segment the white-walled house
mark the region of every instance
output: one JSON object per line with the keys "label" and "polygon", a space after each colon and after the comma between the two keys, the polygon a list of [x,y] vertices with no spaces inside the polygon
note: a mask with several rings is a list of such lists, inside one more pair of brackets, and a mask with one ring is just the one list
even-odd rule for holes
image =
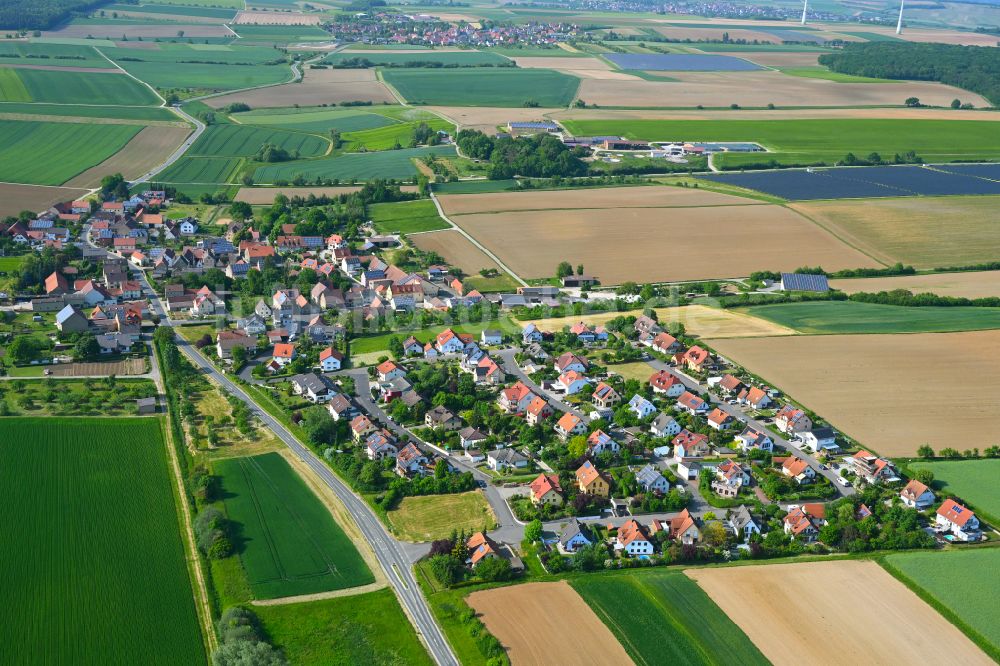
{"label": "white-walled house", "polygon": [[974,541],[980,539],[980,522],[973,511],[951,499],[946,499],[938,509],[936,515],[936,524],[938,528],[948,531],[961,541]]}
{"label": "white-walled house", "polygon": [[934,493],[924,484],[917,480],[913,479],[904,487],[900,493],[900,498],[905,505],[920,510],[926,509],[932,505],[935,499]]}

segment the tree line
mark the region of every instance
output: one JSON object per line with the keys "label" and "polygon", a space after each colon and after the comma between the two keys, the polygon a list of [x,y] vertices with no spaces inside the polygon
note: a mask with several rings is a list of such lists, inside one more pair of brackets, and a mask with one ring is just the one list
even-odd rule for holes
{"label": "tree line", "polygon": [[67,20],[75,13],[83,14],[101,5],[106,4],[106,0],[5,0],[0,6],[0,29],[27,30],[35,30],[50,29]]}
{"label": "tree line", "polygon": [[847,44],[840,52],[820,55],[819,62],[833,71],[841,73],[875,78],[935,81],[962,88],[980,94],[995,105],[1000,103],[1000,50],[994,48],[928,43],[877,41]]}
{"label": "tree line", "polygon": [[515,139],[509,136],[492,137],[476,130],[461,130],[456,136],[456,143],[464,156],[489,162],[488,177],[493,180],[505,180],[516,176],[542,177],[565,176],[581,176],[586,174],[587,167],[577,149],[569,149],[555,136],[543,134]]}

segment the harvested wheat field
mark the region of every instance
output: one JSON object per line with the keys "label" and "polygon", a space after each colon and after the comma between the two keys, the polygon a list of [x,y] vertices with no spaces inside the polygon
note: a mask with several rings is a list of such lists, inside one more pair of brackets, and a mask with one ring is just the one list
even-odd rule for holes
{"label": "harvested wheat field", "polygon": [[[758,270],[792,270],[801,265],[821,265],[827,269],[873,267],[881,265],[785,207],[763,204],[686,208],[632,208],[541,210],[527,215],[516,212],[458,215],[450,219],[474,237],[524,279],[551,277],[561,260],[584,265],[588,273],[596,276],[606,286],[628,281],[660,282],[744,276]],[[789,247],[797,248],[795,253],[786,252]]]}
{"label": "harvested wheat field", "polygon": [[855,201],[831,201],[794,204],[790,206],[852,245],[886,263],[902,262],[920,268],[971,264],[996,261],[996,248],[1000,246],[1000,196],[951,196],[946,197],[917,197]]}
{"label": "harvested wheat field", "polygon": [[[712,308],[701,305],[690,305],[673,307],[655,308],[660,324],[680,323],[684,325],[686,333],[697,337],[718,339],[752,337],[770,337],[797,334],[794,330],[778,324],[734,310]],[[581,321],[589,325],[599,325],[627,313],[615,312],[600,312],[570,317],[524,321],[523,324],[533,323],[541,330],[547,332],[558,332]]]}
{"label": "harvested wheat field", "polygon": [[594,58],[566,56],[568,57],[514,57],[517,66],[523,68],[533,68],[554,69],[567,71],[584,70],[612,70],[611,65],[606,61]]}
{"label": "harvested wheat field", "polygon": [[[599,118],[605,120],[771,120],[796,119],[922,119],[945,120],[969,120],[969,112],[946,109],[882,108],[826,108],[784,109],[780,108],[774,109],[709,110],[629,109],[601,109]],[[558,121],[575,119],[594,120],[595,112],[591,109],[567,109],[548,112],[545,117]],[[1000,113],[976,113],[976,121],[1000,121]]]}
{"label": "harvested wheat field", "polygon": [[238,13],[232,23],[237,24],[262,25],[318,25],[322,22],[319,14],[306,14],[298,12],[268,12],[243,10]]}
{"label": "harvested wheat field", "polygon": [[[52,38],[72,38],[76,39],[101,38],[120,39],[124,34],[130,40],[137,38],[169,38],[176,39],[179,31],[183,31],[185,38],[233,37],[233,33],[222,25],[165,23],[160,25],[154,24],[70,24],[57,30],[41,32],[43,37]],[[131,47],[131,41],[126,43]]]}
{"label": "harvested wheat field", "polygon": [[920,598],[873,561],[841,561],[720,568],[691,569],[686,571],[776,666],[810,664],[933,664],[937,663],[990,664],[994,663],[976,645]]}
{"label": "harvested wheat field", "polygon": [[[949,446],[962,449],[995,445],[1000,422],[1000,330],[970,332],[905,334],[796,336],[775,338],[708,340],[715,349],[776,386],[822,416],[839,429],[882,455],[911,456],[925,442],[935,449]],[[961,418],[945,418],[949,414],[962,414]]]}
{"label": "harvested wheat field", "polygon": [[37,213],[46,209],[56,203],[73,200],[85,194],[87,190],[63,187],[30,185],[7,183],[0,183],[0,217],[16,216],[22,211],[28,210]]}
{"label": "harvested wheat field", "polygon": [[903,289],[916,293],[932,293],[942,296],[972,298],[1000,297],[1000,271],[977,271],[975,272],[943,273],[924,275],[901,276],[861,279],[839,279],[830,281],[831,287],[848,293],[889,291]]}
{"label": "harvested wheat field", "polygon": [[559,110],[552,108],[505,108],[483,107],[458,107],[428,106],[422,108],[438,114],[457,125],[459,129],[466,129],[477,130],[492,135],[496,135],[498,126],[504,126],[509,122],[523,122],[538,121]]}
{"label": "harvested wheat field", "polygon": [[135,179],[162,163],[181,145],[192,130],[186,127],[147,126],[137,134],[117,153],[103,162],[83,172],[65,183],[66,187],[92,188],[99,186],[102,178],[109,174],[120,173],[127,179]]}
{"label": "harvested wheat field", "polygon": [[[897,106],[908,97],[914,96],[931,105],[946,106],[956,97],[967,98],[972,94],[953,87],[931,82],[845,83],[828,80],[790,76],[777,71],[754,71],[750,72],[673,72],[669,74],[678,82],[641,81],[583,80],[578,96],[588,102],[604,106],[692,106],[721,107],[736,103],[742,106],[764,107],[768,104],[806,106]],[[970,101],[977,106],[989,106],[985,99],[973,94]]]}
{"label": "harvested wheat field", "polygon": [[235,102],[244,102],[254,108],[301,106],[312,106],[350,101],[366,101],[395,103],[395,99],[386,87],[377,80],[374,69],[308,69],[302,83],[289,83],[209,98],[204,101],[216,109]]}
{"label": "harvested wheat field", "polygon": [[520,211],[548,211],[574,209],[670,208],[725,206],[730,205],[767,205],[761,202],[700,189],[665,186],[628,187],[515,192],[455,195],[445,195],[438,197],[447,215],[458,215]]}
{"label": "harvested wheat field", "polygon": [[818,62],[819,52],[739,52],[739,57],[763,66],[770,67],[803,67],[818,66]]}
{"label": "harvested wheat field", "polygon": [[477,275],[481,269],[492,269],[501,270],[497,263],[473,244],[457,230],[446,230],[416,234],[408,236],[409,240],[421,250],[437,252],[451,265],[459,268],[468,275]]}
{"label": "harvested wheat field", "polygon": [[475,592],[466,597],[467,603],[478,613],[489,631],[506,647],[513,666],[554,664],[553,655],[558,655],[557,663],[617,666],[633,663],[611,632],[599,619],[578,594],[564,581],[550,583],[531,583]]}

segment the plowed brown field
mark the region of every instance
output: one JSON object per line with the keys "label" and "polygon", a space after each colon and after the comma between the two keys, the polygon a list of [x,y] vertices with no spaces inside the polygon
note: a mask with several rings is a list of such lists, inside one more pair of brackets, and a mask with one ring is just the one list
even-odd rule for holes
{"label": "plowed brown field", "polygon": [[442,256],[448,264],[459,268],[468,275],[477,275],[481,269],[495,269],[503,272],[497,264],[459,232],[455,230],[429,232],[408,236],[409,240],[422,250],[436,252]]}
{"label": "plowed brown field", "polygon": [[185,127],[148,126],[135,135],[120,151],[103,162],[83,172],[64,184],[67,187],[78,187],[91,188],[100,185],[101,179],[108,174],[121,173],[127,179],[133,179],[144,174],[161,163],[179,147],[190,133],[192,129]]}
{"label": "plowed brown field", "polygon": [[386,87],[376,79],[375,70],[353,69],[308,69],[302,82],[284,84],[209,98],[204,101],[214,108],[220,108],[235,102],[245,102],[253,108],[301,106],[310,106],[349,101],[396,102],[394,98]]}

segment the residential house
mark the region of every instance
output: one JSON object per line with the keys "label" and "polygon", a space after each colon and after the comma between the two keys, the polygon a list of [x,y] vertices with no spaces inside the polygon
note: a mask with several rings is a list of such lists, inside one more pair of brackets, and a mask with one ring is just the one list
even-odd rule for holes
{"label": "residential house", "polygon": [[257,337],[248,335],[240,330],[233,331],[224,330],[218,332],[216,338],[216,350],[220,359],[228,359],[232,358],[232,351],[238,347],[243,349],[250,355],[256,354],[257,348]]}
{"label": "residential house", "polygon": [[467,427],[459,430],[459,436],[460,444],[463,449],[476,448],[488,439],[488,435],[473,427]]}
{"label": "residential house", "polygon": [[659,470],[650,464],[646,464],[635,476],[637,482],[642,489],[646,492],[655,492],[663,494],[669,492],[670,486],[669,482]]}
{"label": "residential house", "polygon": [[740,391],[737,398],[740,404],[755,410],[761,410],[768,409],[773,403],[766,391],[758,387],[750,387]]}
{"label": "residential house", "polygon": [[484,346],[494,346],[502,344],[502,333],[500,330],[492,329],[485,329],[481,332],[480,339],[480,343]]}
{"label": "residential house", "polygon": [[557,474],[540,474],[530,483],[530,496],[533,504],[538,505],[547,504],[557,506],[562,505],[564,499],[562,495],[562,491]]}
{"label": "residential house", "polygon": [[693,458],[698,458],[706,456],[709,453],[710,445],[708,437],[702,434],[692,432],[684,428],[671,442],[674,447],[674,455],[676,459]]}
{"label": "residential house", "polygon": [[741,451],[746,452],[755,449],[769,452],[773,450],[773,439],[765,432],[760,431],[748,425],[735,439]]}
{"label": "residential house", "polygon": [[637,333],[641,334],[645,333],[654,335],[662,330],[658,322],[647,315],[644,314],[637,317],[634,325],[634,329]]}
{"label": "residential house", "polygon": [[412,389],[412,385],[407,381],[405,377],[397,377],[389,381],[379,382],[378,386],[381,400],[387,404],[396,399],[400,398],[405,394]]}
{"label": "residential house", "polygon": [[523,413],[535,395],[523,382],[519,381],[511,387],[502,389],[498,397],[498,403],[500,407],[504,412],[514,414]]}
{"label": "residential house", "polygon": [[377,366],[377,374],[379,382],[386,382],[391,381],[397,378],[401,378],[406,376],[406,371],[399,365],[391,360],[387,360]]}
{"label": "residential house", "polygon": [[410,442],[405,445],[396,455],[396,465],[395,470],[398,475],[404,478],[425,473],[429,461],[427,457],[414,443]]}
{"label": "residential house", "polygon": [[715,366],[710,352],[698,346],[693,346],[684,353],[683,359],[685,367],[689,370],[699,372],[703,372]]}
{"label": "residential house", "polygon": [[444,406],[438,406],[426,412],[425,417],[425,425],[430,428],[449,430],[447,431],[456,430],[462,427],[462,420]]}
{"label": "residential house", "polygon": [[698,396],[688,391],[684,391],[677,399],[677,406],[692,415],[697,415],[706,413],[709,406],[707,402]]}
{"label": "residential house", "polygon": [[606,409],[612,409],[621,402],[621,396],[615,389],[605,382],[600,382],[595,388],[591,397],[592,404],[596,407]]}
{"label": "residential house", "polygon": [[487,453],[487,466],[494,471],[501,472],[508,470],[527,468],[529,462],[526,456],[510,448],[504,448],[491,451]]}
{"label": "residential house", "polygon": [[279,343],[274,345],[272,356],[273,362],[279,367],[283,367],[294,361],[297,356],[295,346],[290,343]]}
{"label": "residential house", "polygon": [[776,414],[774,418],[774,423],[778,430],[787,434],[792,434],[811,430],[813,426],[811,419],[807,416],[803,410],[796,408],[790,404],[785,404]]}
{"label": "residential house", "polygon": [[805,542],[813,542],[817,540],[820,528],[826,523],[825,516],[825,506],[821,503],[809,503],[799,506],[791,506],[789,511],[783,519],[783,529],[785,533]]}
{"label": "residential house", "polygon": [[935,524],[939,529],[951,532],[959,541],[978,541],[981,535],[980,528],[980,522],[973,511],[949,498],[945,500],[936,512]]}
{"label": "residential house", "polygon": [[909,481],[900,493],[900,498],[905,505],[919,510],[923,510],[929,508],[933,503],[935,499],[935,495],[926,485],[915,479]]}
{"label": "residential house", "polygon": [[715,476],[710,485],[712,491],[724,498],[735,498],[744,486],[749,486],[751,480],[749,469],[733,460],[727,460],[715,468]]}
{"label": "residential house", "polygon": [[414,336],[410,336],[402,344],[404,356],[419,356],[423,355],[424,347]]}
{"label": "residential house", "polygon": [[579,372],[574,370],[568,370],[561,374],[554,384],[554,388],[563,392],[568,396],[576,394],[589,384],[589,380]]}
{"label": "residential house", "polygon": [[119,333],[105,333],[94,336],[101,354],[105,354],[126,353],[130,351],[133,345],[133,341],[131,337],[127,335]]}
{"label": "residential house", "polygon": [[602,430],[598,429],[591,433],[587,439],[589,455],[598,455],[605,452],[616,453],[620,450],[620,445],[609,435]]}
{"label": "residential house", "polygon": [[869,484],[875,484],[885,482],[894,482],[900,480],[890,460],[879,457],[865,450],[860,450],[850,458],[851,466],[858,478]]}
{"label": "residential house", "polygon": [[712,428],[718,431],[721,431],[730,428],[735,422],[734,417],[717,407],[710,412],[706,418],[707,424]]}
{"label": "residential house", "polygon": [[610,485],[608,481],[594,465],[591,461],[587,460],[575,471],[576,482],[580,492],[601,497],[608,497],[610,494]]}
{"label": "residential house", "polygon": [[738,395],[741,390],[745,387],[741,380],[731,374],[725,374],[720,380],[717,385],[719,391],[727,396],[733,396]]}
{"label": "residential house", "polygon": [[291,380],[292,389],[295,394],[304,397],[314,403],[322,403],[328,401],[337,393],[332,384],[326,377],[313,373],[305,373],[294,376]]}
{"label": "residential house", "polygon": [[618,528],[614,543],[614,549],[632,556],[648,556],[654,554],[654,545],[648,529],[635,519],[631,519]]}
{"label": "residential house", "polygon": [[477,532],[468,539],[466,544],[469,555],[466,564],[473,569],[486,559],[493,559],[501,557],[499,545],[483,532]]}
{"label": "residential house", "polygon": [[70,289],[68,281],[62,273],[55,271],[45,278],[44,286],[46,295],[53,296],[63,295],[69,293]]}
{"label": "residential house", "polygon": [[502,384],[506,378],[505,374],[497,363],[491,358],[485,355],[469,370],[474,377],[476,382],[478,383],[496,386]]}
{"label": "residential house", "polygon": [[589,362],[584,358],[570,352],[566,352],[558,357],[554,363],[555,368],[559,373],[574,372],[582,374],[586,372],[589,367]]}
{"label": "residential house", "polygon": [[806,446],[817,452],[834,452],[840,449],[836,441],[836,431],[830,427],[821,427],[797,433],[796,438]]}
{"label": "residential house", "polygon": [[593,542],[586,527],[576,518],[572,516],[563,528],[559,537],[559,545],[561,550],[567,553],[575,553],[578,549],[592,545]]}
{"label": "residential house", "polygon": [[586,425],[581,418],[570,412],[566,412],[557,422],[554,428],[561,440],[565,441],[575,435],[585,434],[586,430]]}
{"label": "residential house", "polygon": [[593,344],[597,342],[602,342],[607,341],[608,337],[607,332],[603,326],[592,327],[581,321],[569,328],[570,334],[574,335],[584,344]]}
{"label": "residential house", "polygon": [[806,460],[793,456],[788,456],[782,463],[782,474],[793,479],[800,485],[810,483],[816,478],[816,472],[809,464]]}
{"label": "residential house", "polygon": [[650,431],[654,436],[662,438],[667,437],[673,437],[680,433],[682,429],[679,423],[671,416],[662,411],[650,424]]}
{"label": "residential house", "polygon": [[681,347],[680,342],[673,336],[665,332],[659,332],[653,336],[650,346],[653,350],[664,354],[671,355],[678,351]]}
{"label": "residential house", "polygon": [[358,442],[366,438],[368,435],[376,430],[375,426],[367,416],[362,414],[353,418],[350,423],[350,427],[354,441]]}
{"label": "residential house", "polygon": [[636,416],[638,419],[642,420],[651,416],[657,412],[655,405],[641,395],[635,394],[629,402],[628,407]]}
{"label": "residential house", "polygon": [[327,347],[319,353],[319,365],[323,372],[330,372],[339,371],[342,367],[343,362],[345,357],[343,353],[330,347]]}
{"label": "residential house", "polygon": [[533,426],[538,424],[552,416],[556,410],[545,399],[539,396],[534,396],[529,403],[525,411],[525,419],[528,424]]}
{"label": "residential house", "polygon": [[543,338],[543,334],[534,323],[529,323],[523,328],[521,333],[522,341],[525,345],[532,343],[541,342]]}
{"label": "residential house", "polygon": [[366,456],[371,460],[379,460],[388,457],[395,457],[399,450],[395,443],[393,436],[386,429],[379,431],[371,432],[365,439]]}
{"label": "residential house", "polygon": [[746,542],[753,534],[761,534],[761,527],[745,505],[740,506],[727,512],[726,524],[739,539]]}
{"label": "residential house", "polygon": [[67,305],[56,314],[55,321],[56,328],[62,333],[73,333],[86,331],[90,328],[90,323],[87,318],[71,305]]}
{"label": "residential house", "polygon": [[334,421],[339,421],[342,419],[350,418],[355,414],[356,410],[349,399],[342,393],[338,393],[331,398],[327,404],[327,410]]}
{"label": "residential house", "polygon": [[458,334],[449,328],[436,336],[435,345],[438,352],[442,354],[459,353],[464,350],[465,344]]}
{"label": "residential house", "polygon": [[698,543],[701,539],[701,533],[696,520],[685,507],[677,516],[669,520],[669,533],[670,538],[683,544],[688,545]]}

